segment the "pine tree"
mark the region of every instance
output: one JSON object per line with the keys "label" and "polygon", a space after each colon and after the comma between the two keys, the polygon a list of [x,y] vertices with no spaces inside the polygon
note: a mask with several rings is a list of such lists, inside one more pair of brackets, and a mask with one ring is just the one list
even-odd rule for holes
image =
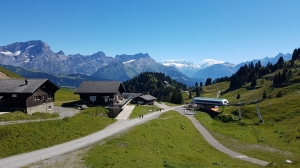
{"label": "pine tree", "polygon": [[212,79],[210,77],[206,79],[205,86],[211,85],[212,83]]}
{"label": "pine tree", "polygon": [[181,104],[183,101],[183,96],[180,90],[178,92],[177,104]]}
{"label": "pine tree", "polygon": [[263,99],[266,99],[267,97],[267,95],[265,91],[263,93]]}
{"label": "pine tree", "polygon": [[279,61],[275,64],[277,64],[278,69],[282,69],[284,66],[284,60],[282,56],[277,60]]}
{"label": "pine tree", "polygon": [[171,98],[171,103],[172,103],[176,104],[178,101],[178,95],[177,91],[173,91]]}
{"label": "pine tree", "polygon": [[254,88],[257,84],[256,79],[254,77],[251,82],[251,87]]}
{"label": "pine tree", "polygon": [[276,96],[276,98],[282,97],[282,93],[283,92],[279,91]]}
{"label": "pine tree", "polygon": [[193,93],[189,92],[189,99],[192,99],[192,94]]}
{"label": "pine tree", "polygon": [[240,99],[240,95],[239,92],[236,98],[236,99]]}
{"label": "pine tree", "polygon": [[201,96],[200,95],[200,88],[198,87],[195,88],[196,96],[197,97]]}
{"label": "pine tree", "polygon": [[294,61],[299,58],[298,51],[298,49],[294,49],[294,51],[292,57],[293,62]]}

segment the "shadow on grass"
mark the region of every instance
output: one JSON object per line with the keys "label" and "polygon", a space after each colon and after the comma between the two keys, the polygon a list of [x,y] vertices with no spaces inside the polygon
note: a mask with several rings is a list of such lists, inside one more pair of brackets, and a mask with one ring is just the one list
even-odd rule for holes
{"label": "shadow on grass", "polygon": [[247,90],[253,90],[258,89],[263,87],[260,86],[258,87],[246,87]]}
{"label": "shadow on grass", "polygon": [[204,112],[208,114],[208,116],[209,114],[212,119],[213,119],[220,114],[222,114],[222,112],[217,112],[212,110],[200,109],[201,112]]}
{"label": "shadow on grass", "polygon": [[68,102],[62,104],[61,107],[76,107],[76,105],[80,105],[81,103],[81,102],[79,99],[78,101]]}

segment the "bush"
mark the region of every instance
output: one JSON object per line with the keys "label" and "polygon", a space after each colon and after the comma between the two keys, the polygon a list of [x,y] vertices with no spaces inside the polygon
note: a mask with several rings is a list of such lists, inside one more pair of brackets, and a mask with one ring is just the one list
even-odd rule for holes
{"label": "bush", "polygon": [[220,114],[222,115],[218,115],[217,118],[222,121],[224,122],[228,122],[233,121],[233,117],[232,119],[231,115],[227,114]]}
{"label": "bush", "polygon": [[281,91],[279,91],[276,96],[276,98],[282,97],[283,96]]}

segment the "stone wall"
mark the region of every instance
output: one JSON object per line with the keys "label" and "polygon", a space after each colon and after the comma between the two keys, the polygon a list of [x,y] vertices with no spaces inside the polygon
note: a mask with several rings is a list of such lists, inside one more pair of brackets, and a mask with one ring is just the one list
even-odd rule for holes
{"label": "stone wall", "polygon": [[44,103],[40,105],[28,108],[27,109],[27,114],[32,114],[36,112],[40,112],[51,113],[52,115],[54,107],[54,103],[52,102],[50,103]]}

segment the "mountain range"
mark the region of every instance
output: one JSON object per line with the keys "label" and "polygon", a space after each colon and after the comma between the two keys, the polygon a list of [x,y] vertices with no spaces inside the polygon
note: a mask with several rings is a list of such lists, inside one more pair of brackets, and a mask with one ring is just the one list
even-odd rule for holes
{"label": "mountain range", "polygon": [[202,64],[194,64],[194,63],[187,60],[169,60],[162,62],[163,65],[177,68],[179,71],[187,75],[188,77],[193,78],[203,78],[205,79],[209,77],[213,79],[222,77],[226,76],[230,76],[237,71],[240,67],[250,63],[252,62],[254,64],[258,63],[258,60],[264,66],[265,66],[269,63],[275,64],[281,56],[286,61],[291,59],[292,58],[292,54],[288,53],[286,54],[280,53],[274,57],[266,57],[262,59],[255,59],[251,61],[244,62],[237,64],[221,61],[210,59],[205,59]]}
{"label": "mountain range", "polygon": [[101,51],[91,55],[84,55],[78,54],[66,56],[62,50],[56,53],[51,50],[49,45],[44,42],[39,40],[34,41],[22,42],[18,42],[5,46],[0,46],[0,65],[9,65],[26,69],[32,69],[42,71],[49,74],[58,76],[62,74],[66,75],[75,74],[87,75],[88,76],[99,79],[116,80],[125,81],[137,75],[142,72],[161,72],[172,78],[190,86],[201,79],[191,79],[179,71],[174,67],[165,66],[152,59],[147,53],[145,54],[141,53],[133,55],[118,55],[115,57],[111,57],[107,56]]}
{"label": "mountain range", "polygon": [[[213,79],[226,76],[230,76],[238,70],[242,66],[251,62],[256,63],[259,61],[264,65],[268,63],[276,63],[281,55],[286,60],[290,60],[292,55],[279,53],[278,55],[272,58],[267,57],[262,59],[253,60],[248,62],[244,62],[236,65],[228,62],[218,61],[211,59],[205,59],[203,64],[197,65],[187,60],[169,60],[162,63],[158,63],[147,54],[140,53],[133,55],[128,55],[124,54],[113,57],[106,56],[104,52],[100,51],[90,55],[85,55],[77,54],[68,56],[61,50],[58,52],[53,52],[48,44],[40,40],[32,40],[34,41],[18,42],[4,46],[0,46],[0,64],[13,71],[20,71],[21,67],[24,71],[21,76],[26,77],[39,78],[42,76],[50,76],[58,82],[59,86],[68,84],[69,79],[74,80],[74,76],[78,77],[82,80],[115,80],[124,81],[132,78],[142,72],[161,72],[172,78],[189,86],[195,84],[195,82],[203,82],[209,77]],[[71,83],[77,85],[79,82],[72,81]],[[33,71],[38,69],[38,72]]]}

